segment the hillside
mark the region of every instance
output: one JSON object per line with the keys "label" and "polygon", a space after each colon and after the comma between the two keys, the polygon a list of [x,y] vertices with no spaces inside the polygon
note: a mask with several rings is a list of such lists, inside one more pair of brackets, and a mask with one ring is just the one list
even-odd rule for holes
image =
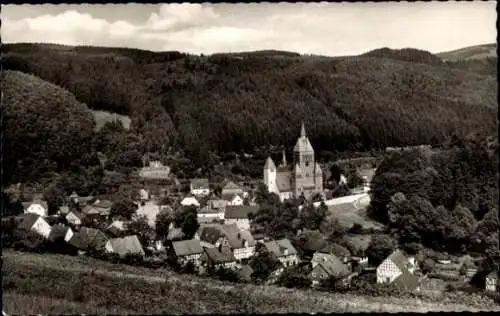
{"label": "hillside", "polygon": [[392,49],[385,47],[387,48],[376,49],[361,55],[365,57],[372,57],[387,58],[397,60],[410,62],[415,63],[423,63],[431,65],[442,66],[443,64],[443,60],[436,56],[426,51],[422,50],[408,48],[402,49]]}
{"label": "hillside", "polygon": [[72,94],[57,86],[34,76],[15,71],[2,71],[3,111],[3,128],[5,128],[5,143],[2,151],[4,167],[9,171],[5,177],[17,176],[22,179],[27,177],[36,178],[34,167],[38,170],[43,172],[49,169],[66,169],[73,162],[79,161],[90,150],[90,141],[95,124],[91,113],[85,104],[80,103]]}
{"label": "hillside", "polygon": [[[467,68],[432,62],[422,63],[397,59],[362,56],[339,58],[300,56],[288,53],[271,51],[247,53],[244,58],[234,58],[224,55],[196,56],[173,52],[158,53],[129,49],[29,44],[3,45],[4,68],[28,72],[65,88],[93,110],[102,110],[129,116],[134,126],[133,132],[148,144],[140,147],[163,153],[171,146],[181,149],[196,165],[206,165],[210,158],[210,151],[220,154],[237,151],[254,152],[262,146],[275,145],[293,146],[299,131],[300,122],[304,120],[313,145],[317,151],[341,152],[347,150],[367,151],[372,149],[428,143],[441,144],[450,133],[464,134],[477,130],[496,133],[497,98],[495,73],[485,74],[483,69],[477,73]],[[425,52],[410,50],[431,58]]]}
{"label": "hillside", "polygon": [[96,123],[95,130],[100,130],[106,123],[107,122],[111,122],[115,120],[116,120],[120,121],[125,129],[129,129],[130,127],[130,121],[131,123],[130,117],[123,115],[112,113],[105,111],[97,110],[92,111],[92,112],[94,116],[94,119]]}
{"label": "hillside", "polygon": [[467,60],[474,59],[484,59],[490,57],[497,57],[497,45],[494,43],[491,44],[487,44],[479,45],[472,46],[450,51],[439,53],[436,55],[440,58],[447,61]]}
{"label": "hillside", "polygon": [[2,269],[2,285],[4,301],[3,309],[9,314],[166,314],[285,313],[377,312],[384,311],[390,312],[463,311],[498,310],[491,300],[468,297],[466,301],[459,297],[450,297],[437,303],[421,298],[367,297],[350,294],[328,293],[309,290],[299,290],[265,286],[236,284],[200,278],[188,275],[180,275],[164,269],[154,270],[104,262],[89,258],[58,255],[34,254],[5,251]]}

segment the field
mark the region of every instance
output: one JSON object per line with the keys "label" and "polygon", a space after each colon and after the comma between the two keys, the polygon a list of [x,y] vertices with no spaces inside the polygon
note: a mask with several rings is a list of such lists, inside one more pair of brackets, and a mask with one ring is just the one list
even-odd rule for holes
{"label": "field", "polygon": [[327,293],[310,290],[296,290],[267,286],[244,285],[228,283],[186,275],[179,275],[165,269],[154,270],[109,263],[89,258],[47,254],[21,253],[5,250],[2,270],[3,308],[7,314],[74,314],[78,313],[95,314],[159,314],[246,313],[263,313],[362,312],[380,312],[387,311],[396,312],[459,311],[500,310],[498,306],[490,302],[480,302],[474,306],[468,306],[454,302],[438,303],[415,298],[376,297],[365,297],[348,294]]}
{"label": "field", "polygon": [[100,110],[93,110],[92,112],[94,116],[94,119],[96,123],[95,130],[99,130],[103,127],[106,122],[111,121],[117,119],[121,122],[125,129],[129,129],[131,120],[129,116],[127,116]]}
{"label": "field", "polygon": [[366,208],[369,203],[369,197],[361,195],[362,197],[352,202],[349,202],[332,205],[328,205],[328,216],[333,218],[338,219],[339,223],[347,228],[353,227],[351,226],[356,223],[360,224],[363,228],[368,229],[372,228],[375,229],[381,229],[382,225],[379,223],[368,218],[366,214]]}

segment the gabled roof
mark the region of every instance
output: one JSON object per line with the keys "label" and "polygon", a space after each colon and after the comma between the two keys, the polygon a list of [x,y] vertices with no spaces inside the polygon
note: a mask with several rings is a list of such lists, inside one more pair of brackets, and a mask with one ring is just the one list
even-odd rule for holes
{"label": "gabled roof", "polygon": [[[193,196],[186,196],[181,202],[181,204],[191,205],[195,205],[199,206],[200,204],[198,200]],[[187,204],[188,203],[190,204]]]}
{"label": "gabled roof", "polygon": [[196,179],[191,179],[190,184],[192,190],[201,189],[209,189],[209,180],[206,178],[200,178]]}
{"label": "gabled roof", "polygon": [[498,275],[497,271],[493,270],[495,271],[491,271],[486,277],[486,278],[491,279],[497,279],[497,280],[499,279],[499,275]]}
{"label": "gabled roof", "polygon": [[96,208],[100,208],[105,209],[111,208],[111,207],[113,204],[113,202],[108,200],[98,200],[92,205]]}
{"label": "gabled roof", "polygon": [[346,265],[343,264],[339,258],[334,255],[323,253],[318,252],[314,254],[312,261],[320,265],[323,269],[329,276],[342,277],[348,276],[350,272]]}
{"label": "gabled roof", "polygon": [[18,227],[19,229],[30,230],[38,219],[41,218],[39,215],[31,213],[26,213],[18,216]]}
{"label": "gabled roof", "polygon": [[206,248],[205,247],[205,252],[208,258],[212,263],[217,264],[223,263],[232,262],[236,261],[236,259],[233,254],[233,253],[229,247],[225,246],[220,246],[222,247]]}
{"label": "gabled roof", "polygon": [[319,250],[319,251],[323,253],[328,253],[337,256],[338,258],[347,257],[351,257],[351,255],[350,251],[346,248],[338,244],[334,243],[329,243]]}
{"label": "gabled roof", "polygon": [[226,190],[239,190],[243,191],[243,189],[239,186],[233,182],[232,181],[228,181],[226,185],[223,187],[222,192],[224,192]]}
{"label": "gabled roof", "polygon": [[264,169],[276,169],[276,167],[271,157],[268,157],[265,164]]}
{"label": "gabled roof", "polygon": [[284,251],[288,249],[288,255],[298,254],[296,250],[288,239],[281,239],[281,240],[266,242],[265,245],[268,251],[273,254],[278,258],[285,256],[285,255]]}
{"label": "gabled roof", "polygon": [[251,213],[257,213],[260,207],[256,206],[248,206],[250,205],[233,206],[231,205],[226,207],[224,217],[227,219],[248,219],[248,215]]}
{"label": "gabled roof", "polygon": [[276,175],[276,183],[277,187],[280,192],[288,192],[292,191],[292,172],[287,168],[283,168],[283,170],[282,171],[278,171]]}
{"label": "gabled roof", "polygon": [[36,199],[30,202],[23,202],[22,204],[25,210],[29,208],[31,205],[36,204],[40,205],[46,210],[48,210],[48,206],[47,202],[39,199]]}
{"label": "gabled roof", "polygon": [[74,210],[70,211],[67,215],[66,213],[66,218],[71,214],[80,219],[80,220],[84,220],[82,219],[86,216],[84,214],[78,211]]}
{"label": "gabled roof", "polygon": [[77,248],[82,250],[95,249],[100,249],[104,247],[108,239],[100,230],[86,227],[82,227],[79,231],[75,233],[69,241],[69,243]]}
{"label": "gabled roof", "polygon": [[243,199],[239,194],[231,193],[227,193],[225,194],[221,194],[222,201],[223,200],[227,201],[229,202],[234,200],[237,196],[241,198],[242,199]]}
{"label": "gabled roof", "polygon": [[313,150],[312,145],[311,145],[307,136],[305,132],[305,128],[302,124],[301,135],[298,139],[296,144],[294,148],[294,152],[314,151]]}
{"label": "gabled roof", "polygon": [[199,254],[203,253],[203,249],[201,245],[199,240],[193,239],[190,240],[176,241],[172,243],[172,245],[174,249],[175,254],[179,257],[190,255]]}
{"label": "gabled roof", "polygon": [[112,247],[113,251],[121,256],[125,256],[129,253],[134,254],[144,255],[144,251],[142,246],[137,236],[132,234],[131,236],[127,236],[122,238],[113,238],[108,241]]}
{"label": "gabled roof", "polygon": [[59,239],[64,239],[69,229],[70,231],[71,229],[70,227],[59,224],[60,225],[54,225],[51,230],[48,239],[49,237],[49,240],[55,241]]}
{"label": "gabled roof", "polygon": [[79,198],[79,196],[74,190],[71,195],[70,194],[69,198]]}
{"label": "gabled roof", "polygon": [[417,288],[419,284],[419,279],[408,270],[408,259],[400,250],[396,250],[385,260],[391,260],[400,270],[403,273],[395,279],[393,283],[398,286],[407,290],[413,290]]}
{"label": "gabled roof", "polygon": [[248,230],[240,230],[236,224],[227,225],[215,224],[204,224],[199,227],[198,233],[200,237],[200,240],[207,242],[211,244],[215,244],[219,239],[225,237],[229,245],[233,249],[239,249],[245,247],[245,242],[247,242],[249,248],[255,246],[255,240],[252,235]]}

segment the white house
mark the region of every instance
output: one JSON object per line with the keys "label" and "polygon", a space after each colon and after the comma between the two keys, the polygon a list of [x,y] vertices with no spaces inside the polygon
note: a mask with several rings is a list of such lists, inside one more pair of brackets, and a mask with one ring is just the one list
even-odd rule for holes
{"label": "white house", "polygon": [[76,226],[80,226],[84,217],[85,216],[81,213],[73,210],[74,211],[70,211],[65,217],[68,223],[73,225]]}
{"label": "white house", "polygon": [[235,206],[231,205],[226,207],[224,215],[225,224],[236,224],[239,229],[244,230],[250,230],[250,221],[248,217],[250,213],[254,214],[258,212],[259,208],[258,206],[253,206],[243,205]]}
{"label": "white house", "polygon": [[190,183],[190,193],[196,196],[205,196],[209,195],[210,192],[209,181],[207,178],[203,178],[199,179],[192,179]]}
{"label": "white house", "polygon": [[377,279],[377,283],[381,284],[388,283],[393,283],[400,288],[410,291],[419,290],[419,279],[412,273],[415,269],[415,262],[410,258],[409,260],[400,250],[396,250],[379,265],[376,270]]}
{"label": "white house", "polygon": [[241,230],[235,225],[205,224],[200,226],[195,235],[196,239],[200,240],[201,245],[206,248],[215,248],[221,246],[229,247],[232,251],[235,258],[239,260],[251,257],[254,254],[256,241],[248,230]]}
{"label": "white house", "polygon": [[37,233],[45,238],[48,238],[52,229],[50,225],[40,216],[36,214],[30,213],[19,216],[19,223],[18,228],[23,229],[28,231],[32,231]]}
{"label": "white house", "polygon": [[139,193],[140,199],[141,201],[145,201],[149,200],[149,195],[148,191],[144,190],[146,189],[141,189],[140,191],[139,189]]}
{"label": "white house", "polygon": [[35,201],[24,203],[22,203],[24,207],[24,213],[29,213],[36,214],[40,216],[47,216],[48,214],[48,207],[47,202],[39,200],[33,200]]}
{"label": "white house", "polygon": [[243,205],[244,201],[244,199],[238,194],[230,194],[228,195],[222,195],[222,198],[228,202],[227,205],[230,206],[236,206]]}
{"label": "white house", "polygon": [[181,201],[181,205],[186,206],[193,206],[200,207],[200,204],[195,197],[191,196],[187,196]]}
{"label": "white house", "polygon": [[485,290],[489,292],[495,292],[498,290],[498,286],[499,280],[498,273],[495,271],[493,271],[487,275],[485,281]]}
{"label": "white house", "polygon": [[287,239],[283,239],[279,240],[274,240],[269,242],[265,242],[264,244],[267,250],[271,253],[282,263],[284,267],[292,266],[298,264],[299,260],[296,249],[292,246],[291,242]]}

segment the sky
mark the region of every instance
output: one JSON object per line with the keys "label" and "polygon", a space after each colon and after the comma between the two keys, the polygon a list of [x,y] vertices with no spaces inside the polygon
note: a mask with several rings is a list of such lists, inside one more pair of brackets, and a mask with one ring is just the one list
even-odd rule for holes
{"label": "sky", "polygon": [[1,35],[3,43],[29,42],[137,48],[155,51],[170,51],[174,50],[196,54],[210,54],[220,52],[235,52],[273,49],[329,56],[357,55],[378,48],[417,48],[437,53],[469,46],[496,42],[496,2],[459,2],[450,1],[446,2],[313,3],[178,4],[60,5],[3,5],[1,13],[2,24]]}

